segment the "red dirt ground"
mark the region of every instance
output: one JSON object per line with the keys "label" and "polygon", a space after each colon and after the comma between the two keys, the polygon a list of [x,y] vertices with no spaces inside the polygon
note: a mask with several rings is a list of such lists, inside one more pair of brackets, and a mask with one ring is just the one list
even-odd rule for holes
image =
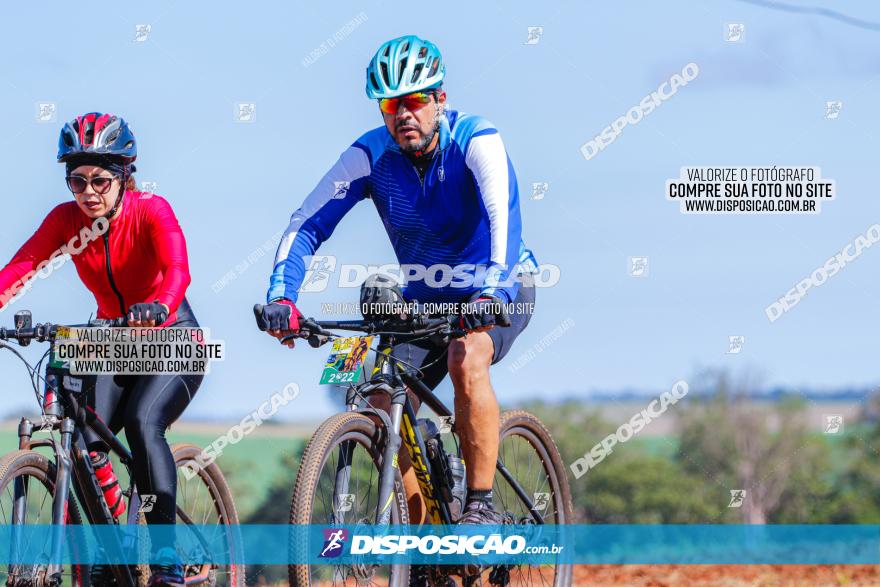
{"label": "red dirt ground", "polygon": [[[797,565],[574,565],[573,587],[796,587],[880,587],[880,566],[862,565],[825,565],[819,566]],[[520,576],[512,574],[510,587],[526,585],[552,585],[552,573],[543,581],[533,573],[525,584]],[[483,585],[489,587],[488,577],[484,577]],[[461,581],[456,577],[455,584],[459,586]]]}
{"label": "red dirt ground", "polygon": [[880,566],[862,565],[829,565],[817,566],[795,565],[575,565],[573,585],[580,587],[609,587],[613,586],[652,587],[704,586],[709,587],[761,587],[780,586],[791,587],[822,586],[872,587],[880,585]]}

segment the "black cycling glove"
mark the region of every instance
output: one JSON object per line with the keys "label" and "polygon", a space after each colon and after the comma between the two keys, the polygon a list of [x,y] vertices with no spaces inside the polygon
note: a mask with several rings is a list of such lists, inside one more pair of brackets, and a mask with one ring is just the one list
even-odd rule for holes
{"label": "black cycling glove", "polygon": [[479,298],[467,304],[460,318],[459,327],[465,330],[473,330],[477,328],[497,325],[502,326],[510,326],[510,321],[506,311],[505,305],[501,299],[497,297],[485,295],[481,295]]}
{"label": "black cycling glove", "polygon": [[136,321],[144,322],[154,320],[156,325],[160,325],[166,321],[168,317],[168,312],[164,306],[158,302],[152,302],[150,303],[138,303],[131,306],[127,316],[129,322]]}

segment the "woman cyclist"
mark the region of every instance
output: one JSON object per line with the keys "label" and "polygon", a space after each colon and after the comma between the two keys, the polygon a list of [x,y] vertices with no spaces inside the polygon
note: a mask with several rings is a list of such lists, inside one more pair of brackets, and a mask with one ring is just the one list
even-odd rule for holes
{"label": "woman cyclist", "polygon": [[[126,316],[130,326],[193,327],[199,326],[184,295],[190,280],[185,238],[168,201],[158,196],[137,191],[132,175],[137,152],[134,134],[122,118],[108,114],[88,113],[64,125],[59,140],[58,161],[66,165],[66,182],[75,199],[56,206],[0,273],[0,307],[10,299],[41,264],[57,256],[57,251],[82,231],[102,223],[106,231],[73,250],[72,260],[82,281],[97,299],[97,318],[111,319]],[[116,434],[124,427],[133,458],[133,472],[138,492],[157,496],[152,510],[145,513],[148,524],[175,524],[177,470],[165,434],[165,429],[183,413],[201,383],[202,375],[149,374],[136,376],[98,375],[88,398],[88,403]],[[165,547],[154,554],[149,585],[184,585],[183,569],[173,548]],[[92,432],[85,437],[94,462],[105,462],[107,448]],[[109,568],[97,564],[92,571],[92,584],[106,584]]]}

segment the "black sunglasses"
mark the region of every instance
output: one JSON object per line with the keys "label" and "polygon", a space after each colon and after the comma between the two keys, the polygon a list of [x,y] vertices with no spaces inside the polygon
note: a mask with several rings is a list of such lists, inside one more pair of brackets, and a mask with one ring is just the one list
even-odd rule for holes
{"label": "black sunglasses", "polygon": [[90,179],[80,175],[71,175],[66,177],[66,181],[69,189],[74,193],[81,193],[85,191],[87,186],[91,185],[93,191],[98,194],[102,195],[108,192],[115,177],[97,176]]}

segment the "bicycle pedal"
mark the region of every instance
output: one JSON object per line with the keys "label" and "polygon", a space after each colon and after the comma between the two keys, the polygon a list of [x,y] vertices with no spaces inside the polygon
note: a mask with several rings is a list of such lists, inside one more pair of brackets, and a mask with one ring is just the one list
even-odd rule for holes
{"label": "bicycle pedal", "polygon": [[497,586],[507,586],[510,582],[510,572],[507,565],[500,565],[494,567],[490,573],[489,580],[490,585]]}
{"label": "bicycle pedal", "polygon": [[431,569],[429,574],[430,578],[430,584],[434,587],[455,587],[455,582],[449,574],[442,567],[436,566]]}

